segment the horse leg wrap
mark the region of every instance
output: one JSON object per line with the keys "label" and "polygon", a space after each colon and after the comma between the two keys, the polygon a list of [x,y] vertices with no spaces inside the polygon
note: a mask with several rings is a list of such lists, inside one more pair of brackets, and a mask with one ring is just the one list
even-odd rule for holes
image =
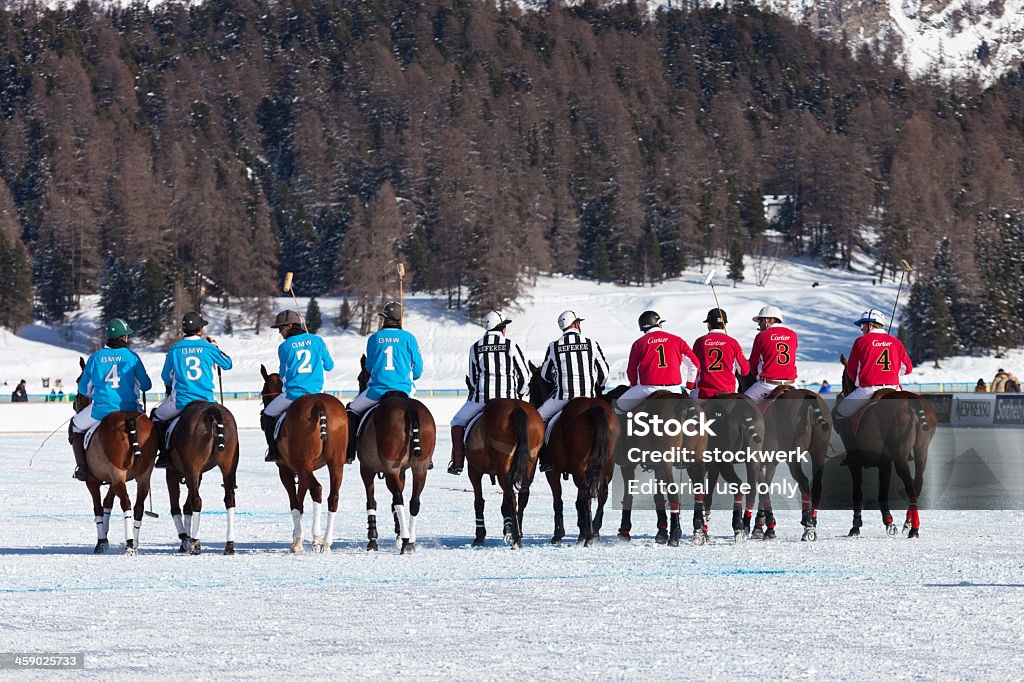
{"label": "horse leg wrap", "polygon": [[802,510],[809,510],[811,506],[811,501],[809,493],[802,493],[801,498]]}
{"label": "horse leg wrap", "polygon": [[134,544],[137,549],[139,546],[139,538],[142,522],[141,518],[133,523],[133,534]]}
{"label": "horse leg wrap", "polygon": [[130,510],[124,512],[123,516],[125,535],[126,543],[134,538],[132,529],[133,519],[133,515]]}
{"label": "horse leg wrap", "polygon": [[189,537],[194,540],[198,539],[199,535],[201,512],[192,512],[190,526]]}
{"label": "horse leg wrap", "polygon": [[326,527],[323,538],[324,543],[329,547],[332,544],[336,512],[328,511],[327,518]]}
{"label": "horse leg wrap", "polygon": [[179,536],[187,534],[185,527],[182,521],[182,516],[179,514],[172,516],[175,526],[176,531]]}
{"label": "horse leg wrap", "polygon": [[907,514],[909,520],[910,520],[912,528],[917,529],[920,527],[919,507],[918,506],[917,498],[912,498],[909,503]]}
{"label": "horse leg wrap", "polygon": [[106,530],[104,526],[104,517],[101,515],[95,517],[96,526],[97,532],[97,540],[106,540]]}
{"label": "horse leg wrap", "polygon": [[415,543],[416,537],[416,524],[417,516],[411,515],[409,519],[409,533],[408,537],[410,544]]}
{"label": "horse leg wrap", "polygon": [[301,526],[302,515],[301,511],[292,508],[291,513],[293,521],[293,539],[302,539],[302,524]]}
{"label": "horse leg wrap", "polygon": [[315,539],[321,538],[321,503],[313,502],[312,505],[312,537]]}
{"label": "horse leg wrap", "polygon": [[107,536],[109,531],[112,509],[108,508],[103,509],[102,536],[105,539]]}
{"label": "horse leg wrap", "polygon": [[367,509],[368,525],[368,540],[376,540],[378,536],[376,517],[376,509]]}
{"label": "horse leg wrap", "polygon": [[227,529],[226,542],[234,542],[235,538],[234,525],[235,508],[231,507],[226,510],[227,516]]}
{"label": "horse leg wrap", "polygon": [[399,537],[404,540],[409,538],[408,522],[406,516],[404,505],[394,505],[394,511],[399,527]]}
{"label": "horse leg wrap", "polygon": [[186,534],[190,532],[191,528],[191,524],[192,514],[186,514],[183,518],[184,531]]}

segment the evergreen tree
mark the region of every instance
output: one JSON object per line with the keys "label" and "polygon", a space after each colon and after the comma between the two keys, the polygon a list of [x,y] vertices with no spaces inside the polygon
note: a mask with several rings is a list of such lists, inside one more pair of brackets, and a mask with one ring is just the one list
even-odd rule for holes
{"label": "evergreen tree", "polygon": [[352,319],[352,309],[348,301],[347,297],[345,297],[339,309],[337,321],[337,326],[345,330],[349,329]]}
{"label": "evergreen tree", "polygon": [[744,260],[745,248],[743,242],[739,237],[735,237],[730,244],[728,264],[728,277],[733,280],[735,286],[737,282],[744,280]]}
{"label": "evergreen tree", "polygon": [[593,275],[598,282],[607,281],[611,281],[611,271],[608,252],[605,239],[603,235],[598,235],[595,241],[593,248],[594,257],[593,260]]}
{"label": "evergreen tree", "polygon": [[13,331],[31,322],[33,297],[32,272],[29,258],[22,242],[16,237],[9,240],[0,232],[0,325]]}
{"label": "evergreen tree", "polygon": [[317,299],[314,297],[309,300],[305,317],[306,326],[309,332],[314,334],[318,332],[322,325],[322,314]]}
{"label": "evergreen tree", "polygon": [[223,327],[223,333],[228,336],[233,336],[233,323],[232,319],[230,315],[227,315]]}

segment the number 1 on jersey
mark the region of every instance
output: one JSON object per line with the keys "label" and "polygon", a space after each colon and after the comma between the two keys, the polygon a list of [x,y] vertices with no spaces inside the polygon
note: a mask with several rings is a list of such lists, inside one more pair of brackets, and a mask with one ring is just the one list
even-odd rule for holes
{"label": "number 1 on jersey", "polygon": [[386,357],[386,364],[384,368],[386,370],[394,370],[395,368],[393,360],[394,347],[389,345],[384,348],[383,352]]}

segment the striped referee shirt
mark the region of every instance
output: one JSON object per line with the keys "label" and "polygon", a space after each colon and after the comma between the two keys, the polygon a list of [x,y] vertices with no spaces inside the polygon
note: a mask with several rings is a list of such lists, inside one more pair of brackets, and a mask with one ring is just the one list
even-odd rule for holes
{"label": "striped referee shirt", "polygon": [[467,378],[470,391],[469,400],[476,402],[484,402],[497,398],[519,398],[525,391],[529,374],[523,352],[519,346],[499,332],[492,331],[486,333],[483,337],[472,345],[469,352],[469,371]]}
{"label": "striped referee shirt", "polygon": [[599,344],[595,341],[584,336],[573,328],[563,333],[561,338],[550,343],[541,370],[541,375],[556,386],[555,393],[550,397],[561,400],[570,400],[577,397],[595,397],[597,387],[604,387],[609,375],[609,368]]}

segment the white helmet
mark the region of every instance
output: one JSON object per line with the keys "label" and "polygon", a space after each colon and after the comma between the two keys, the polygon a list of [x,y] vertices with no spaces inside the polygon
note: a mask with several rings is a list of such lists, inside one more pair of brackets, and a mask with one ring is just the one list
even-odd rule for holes
{"label": "white helmet", "polygon": [[885,326],[886,320],[884,313],[875,309],[871,309],[862,313],[859,319],[855,322],[855,326],[860,326],[867,323],[874,323]]}
{"label": "white helmet", "polygon": [[776,318],[780,323],[783,322],[783,317],[780,309],[771,305],[766,305],[760,309],[757,315],[751,319],[756,322],[763,318]]}
{"label": "white helmet", "polygon": [[566,310],[559,315],[557,322],[560,329],[564,331],[577,322],[584,321],[573,310]]}
{"label": "white helmet", "polygon": [[485,315],[482,320],[482,326],[488,331],[499,331],[512,321],[504,317],[500,312],[492,310]]}

